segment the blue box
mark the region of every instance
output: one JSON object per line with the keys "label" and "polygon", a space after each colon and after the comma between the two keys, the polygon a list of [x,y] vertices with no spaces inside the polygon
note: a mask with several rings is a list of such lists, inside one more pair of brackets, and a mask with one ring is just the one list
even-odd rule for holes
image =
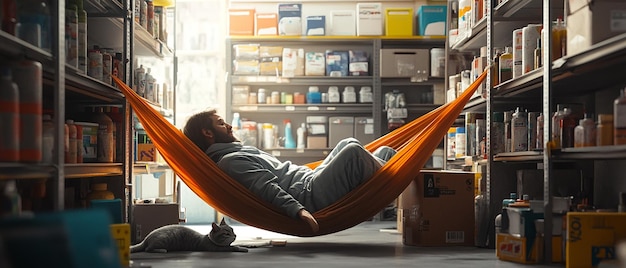
{"label": "blue box", "polygon": [[422,36],[433,35],[446,35],[446,22],[447,6],[443,5],[430,6],[428,5],[423,5],[418,9],[416,22],[417,22],[418,35]]}
{"label": "blue box", "polygon": [[326,50],[325,54],[326,56],[326,75],[333,77],[341,77],[349,75],[349,51],[338,51]]}
{"label": "blue box", "polygon": [[326,25],[325,20],[325,16],[308,16],[306,22],[307,22],[306,27],[306,35],[313,36],[324,36],[325,34],[325,27]]}

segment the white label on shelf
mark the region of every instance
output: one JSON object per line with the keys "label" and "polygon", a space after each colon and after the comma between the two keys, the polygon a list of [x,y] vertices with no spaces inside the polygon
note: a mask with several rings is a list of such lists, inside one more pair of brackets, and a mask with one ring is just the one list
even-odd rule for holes
{"label": "white label on shelf", "polygon": [[280,157],[279,156],[282,154],[280,153],[282,152],[275,150],[270,153],[274,156]]}
{"label": "white label on shelf", "polygon": [[626,10],[611,10],[611,17],[610,28],[611,32],[622,32],[626,31]]}
{"label": "white label on shelf", "polygon": [[326,110],[333,111],[337,110],[336,109],[336,107],[332,106],[334,107],[327,107]]}
{"label": "white label on shelf", "polygon": [[239,108],[243,111],[256,111],[258,110],[258,106],[243,106]]}
{"label": "white label on shelf", "polygon": [[304,153],[304,149],[302,148],[297,148],[296,151],[298,153]]}
{"label": "white label on shelf", "polygon": [[295,111],[295,106],[288,105],[290,106],[286,106],[285,109],[287,111]]}
{"label": "white label on shelf", "polygon": [[306,108],[308,109],[306,110],[313,111],[318,111],[321,109],[317,106],[310,106]]}

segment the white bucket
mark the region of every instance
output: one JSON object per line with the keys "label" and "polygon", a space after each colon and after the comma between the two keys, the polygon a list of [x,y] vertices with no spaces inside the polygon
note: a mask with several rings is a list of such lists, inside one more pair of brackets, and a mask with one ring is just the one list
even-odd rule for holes
{"label": "white bucket", "polygon": [[445,69],[445,52],[444,48],[432,48],[430,51],[431,68],[430,72],[432,77],[444,77]]}

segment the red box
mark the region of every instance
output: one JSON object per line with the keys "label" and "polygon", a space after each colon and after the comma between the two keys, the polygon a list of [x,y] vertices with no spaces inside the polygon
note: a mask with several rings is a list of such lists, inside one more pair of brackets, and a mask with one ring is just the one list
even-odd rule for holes
{"label": "red box", "polygon": [[423,246],[474,246],[474,173],[464,172],[436,171],[423,170],[411,183],[399,197],[399,209],[402,209],[402,229],[403,241],[404,245]]}

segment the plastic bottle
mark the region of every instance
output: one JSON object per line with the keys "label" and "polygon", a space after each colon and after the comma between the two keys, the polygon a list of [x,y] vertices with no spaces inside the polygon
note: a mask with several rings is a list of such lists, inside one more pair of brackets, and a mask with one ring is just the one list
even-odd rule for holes
{"label": "plastic bottle", "polygon": [[287,148],[291,149],[296,148],[296,142],[293,136],[293,134],[290,120],[286,119],[287,120],[284,120],[285,129],[284,127],[285,134],[284,132],[285,138],[285,148]]}
{"label": "plastic bottle", "polygon": [[113,162],[114,158],[114,154],[115,142],[113,136],[113,131],[114,125],[112,119],[104,113],[103,107],[98,107],[94,116],[93,117],[94,122],[98,123],[97,144],[97,162],[109,163]]}
{"label": "plastic bottle", "polygon": [[528,128],[528,140],[527,142],[528,150],[533,150],[537,148],[537,118],[539,117],[540,113],[536,112],[528,112],[527,124]]}
{"label": "plastic bottle", "polygon": [[87,13],[85,9],[84,10],[83,0],[75,0],[77,8],[78,18],[78,33],[77,37],[78,41],[78,68],[85,73],[87,73],[88,44],[87,41]]}
{"label": "plastic bottle", "polygon": [[297,141],[296,148],[301,149],[306,148],[306,140],[307,132],[306,125],[305,123],[301,123],[301,125],[297,130]]}
{"label": "plastic bottle", "polygon": [[66,56],[67,64],[74,67],[78,69],[79,67],[79,62],[78,53],[79,49],[78,30],[79,31],[77,5],[68,5],[65,11],[66,13],[66,35]]}
{"label": "plastic bottle", "polygon": [[499,63],[499,75],[498,73],[500,83],[502,83],[511,79],[512,79],[513,73],[513,60],[512,47],[505,47],[505,52],[500,56]]}
{"label": "plastic bottle", "polygon": [[154,102],[155,100],[155,90],[156,80],[152,74],[151,73],[151,68],[147,68],[147,71],[145,77],[145,93],[144,98],[150,101]]}
{"label": "plastic bottle", "polygon": [[576,121],[573,115],[573,111],[569,108],[564,108],[564,115],[560,122],[561,133],[560,134],[561,148],[569,148],[574,147],[574,129],[576,126]]}
{"label": "plastic bottle", "polygon": [[493,138],[490,145],[492,154],[494,155],[505,152],[506,148],[505,147],[505,131],[504,116],[504,112],[493,112],[493,121],[491,125],[491,130],[492,134],[491,135]]}
{"label": "plastic bottle", "polygon": [[88,55],[88,67],[87,72],[89,76],[97,80],[98,80],[102,81],[103,77],[103,56],[98,46],[94,46],[94,48],[89,50]]}
{"label": "plastic bottle", "polygon": [[552,29],[552,59],[553,61],[566,55],[567,39],[567,29],[565,23],[562,18],[557,18],[557,20],[553,22]]}
{"label": "plastic bottle", "polygon": [[269,123],[264,123],[263,126],[263,140],[262,138],[263,144],[263,148],[266,149],[270,149],[274,147],[275,136],[274,133],[274,128],[273,124]]}
{"label": "plastic bottle", "polygon": [[447,138],[447,159],[450,160],[455,160],[456,158],[456,151],[455,147],[456,139],[456,129],[455,127],[451,127],[448,131]]}
{"label": "plastic bottle", "polygon": [[65,151],[65,163],[77,163],[77,153],[76,149],[77,149],[76,145],[77,139],[77,130],[73,120],[66,120],[66,123],[68,127],[68,138],[69,136],[68,150]]}
{"label": "plastic bottle", "polygon": [[541,38],[538,38],[536,43],[536,47],[533,52],[534,65],[534,69],[538,69],[538,68],[542,67],[542,47]]}
{"label": "plastic bottle", "polygon": [[338,87],[336,86],[330,86],[328,89],[328,102],[331,103],[340,103],[341,101],[341,99]]}
{"label": "plastic bottle", "polygon": [[613,131],[614,135],[614,145],[622,145],[626,144],[626,89],[621,89],[619,97],[615,99],[614,103],[613,116],[613,121],[614,127]]}
{"label": "plastic bottle", "polygon": [[144,0],[142,0],[140,4],[140,24],[145,30],[147,27],[147,2]]}
{"label": "plastic bottle", "polygon": [[595,123],[592,118],[591,120],[586,113],[584,118],[579,120],[579,125],[575,127],[574,132],[574,147],[581,147],[596,146],[596,127]]}
{"label": "plastic bottle", "polygon": [[511,140],[512,152],[527,151],[528,149],[528,133],[527,114],[518,107],[515,113],[513,113],[511,121],[511,125],[512,129],[511,134]]}
{"label": "plastic bottle", "polygon": [[613,114],[598,114],[598,120],[596,128],[596,146],[602,146],[613,145]]}
{"label": "plastic bottle", "polygon": [[505,152],[512,152],[511,139],[511,131],[512,133],[511,120],[513,112],[514,111],[505,111],[504,113],[505,137],[504,142],[505,140]]}
{"label": "plastic bottle", "polygon": [[319,89],[317,86],[310,86],[308,89],[308,94],[307,92],[306,99],[307,103],[312,104],[318,104],[322,102],[321,92],[320,94]]}
{"label": "plastic bottle", "polygon": [[146,0],[147,7],[146,8],[146,29],[152,36],[154,32],[154,5],[152,0]]}
{"label": "plastic bottle", "polygon": [[536,149],[543,149],[544,147],[544,114],[540,113],[536,120],[536,127],[537,125],[536,134]]}
{"label": "plastic bottle", "polygon": [[143,97],[145,96],[145,82],[146,84],[145,77],[146,71],[142,64],[140,67],[135,69],[134,76],[134,86],[133,90],[134,89],[136,93]]}
{"label": "plastic bottle", "polygon": [[51,115],[45,113],[42,117],[43,122],[42,125],[42,161],[45,163],[52,163],[53,159],[54,147],[54,136],[55,138],[54,130],[54,126]]}
{"label": "plastic bottle", "polygon": [[344,88],[343,95],[343,103],[356,103],[356,94],[355,90],[353,86],[347,86]]}
{"label": "plastic bottle", "polygon": [[42,66],[39,62],[27,60],[22,60],[12,64],[13,72],[13,80],[17,85],[19,89],[20,111],[20,162],[40,162],[42,159],[42,83]]}
{"label": "plastic bottle", "polygon": [[20,140],[19,125],[20,121],[19,112],[20,114],[19,89],[17,84],[12,81],[12,73],[10,68],[3,66],[0,69],[0,103],[2,103],[2,109],[0,109],[0,138],[0,162],[17,162],[19,159],[19,152]]}
{"label": "plastic bottle", "polygon": [[258,89],[257,98],[257,103],[260,104],[266,104],[266,89],[262,88],[260,88]]}
{"label": "plastic bottle", "polygon": [[463,127],[457,127],[456,129],[455,142],[455,157],[457,158],[461,158],[466,156],[466,139],[465,128]]}
{"label": "plastic bottle", "polygon": [[360,88],[359,95],[359,102],[362,103],[372,103],[373,101],[373,97],[372,88],[368,86],[363,86]]}
{"label": "plastic bottle", "polygon": [[0,198],[0,204],[2,204],[0,214],[0,216],[11,215],[17,215],[21,213],[22,209],[21,204],[22,204],[21,197],[18,191],[15,180],[8,180],[4,181],[0,181],[0,189],[2,194]]}
{"label": "plastic bottle", "polygon": [[17,8],[17,15],[16,35],[22,39],[49,52],[51,51],[51,34],[50,11],[46,2],[39,0],[19,0]]}
{"label": "plastic bottle", "polygon": [[[101,48],[102,58],[102,67],[103,69],[102,80],[105,84],[110,85],[112,84],[112,77],[111,77],[113,61],[112,50],[103,48],[102,50]],[[149,100],[154,101],[154,97],[153,99],[149,99]],[[151,70],[148,70],[148,74],[149,72]]]}
{"label": "plastic bottle", "polygon": [[555,148],[561,148],[561,121],[564,116],[564,112],[563,109],[567,106],[560,104],[557,105],[557,110],[553,115],[551,120],[552,120],[551,138]]}

